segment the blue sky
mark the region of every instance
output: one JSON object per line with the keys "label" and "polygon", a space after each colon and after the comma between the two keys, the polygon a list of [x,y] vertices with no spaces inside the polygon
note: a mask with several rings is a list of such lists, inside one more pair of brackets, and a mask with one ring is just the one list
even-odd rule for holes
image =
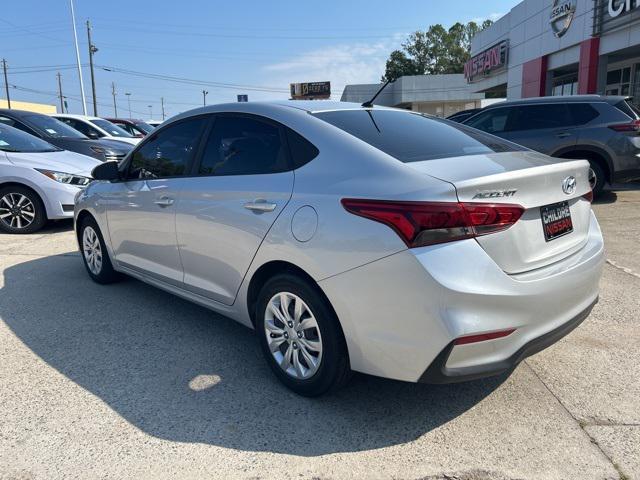
{"label": "blue sky", "polygon": [[[167,116],[202,105],[202,89],[208,90],[207,104],[234,101],[238,93],[248,93],[250,100],[287,99],[289,82],[331,80],[334,97],[338,98],[345,84],[377,82],[383,72],[386,58],[411,32],[436,23],[447,25],[460,21],[494,18],[509,11],[517,0],[420,0],[388,1],[374,0],[307,2],[296,0],[229,1],[209,0],[136,0],[74,0],[82,63],[88,63],[85,21],[91,20],[93,43],[100,49],[94,58],[99,67],[114,67],[129,73],[96,69],[96,78],[99,116],[113,115],[111,83],[115,81],[119,116],[129,116],[125,93],[129,92],[133,117],[160,117],[160,98],[164,97]],[[68,96],[69,112],[81,113],[78,75],[74,68],[75,56],[68,0],[7,0],[0,14],[0,57],[5,57],[9,65],[9,83],[18,87],[10,92],[15,99],[56,104],[57,72],[62,73],[63,93]],[[145,77],[146,73],[209,82],[207,86]],[[92,114],[89,71],[83,68],[88,111]]]}

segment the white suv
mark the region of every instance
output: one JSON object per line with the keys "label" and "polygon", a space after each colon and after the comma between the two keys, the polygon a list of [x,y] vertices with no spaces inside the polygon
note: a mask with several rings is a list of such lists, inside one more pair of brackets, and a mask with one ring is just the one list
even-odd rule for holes
{"label": "white suv", "polygon": [[54,114],[52,116],[65,123],[92,139],[103,139],[119,141],[133,145],[137,145],[141,139],[133,136],[120,127],[104,119],[97,117],[69,114]]}

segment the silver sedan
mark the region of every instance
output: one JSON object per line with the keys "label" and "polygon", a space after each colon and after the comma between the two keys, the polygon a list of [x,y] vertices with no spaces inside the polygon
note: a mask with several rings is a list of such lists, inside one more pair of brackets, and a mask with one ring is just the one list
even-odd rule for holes
{"label": "silver sedan", "polygon": [[353,371],[411,382],[438,383],[464,381],[508,371],[525,358],[560,339],[586,318],[597,299],[603,260],[603,239],[591,206],[588,161],[559,161],[465,126],[403,110],[326,102],[284,102],[280,103],[242,103],[204,107],[172,118],[144,139],[120,165],[105,163],[93,170],[94,182],[76,197],[75,218],[78,241],[88,273],[97,283],[110,283],[127,274],[230,317],[255,330],[269,366],[283,383],[301,395],[316,396],[341,386]]}

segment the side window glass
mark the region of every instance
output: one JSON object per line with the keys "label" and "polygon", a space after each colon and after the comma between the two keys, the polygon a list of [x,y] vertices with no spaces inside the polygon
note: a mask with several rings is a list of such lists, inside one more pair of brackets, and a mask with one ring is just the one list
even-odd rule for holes
{"label": "side window glass", "polygon": [[206,143],[199,169],[200,175],[214,175],[218,176],[237,175],[268,174],[289,170],[288,157],[285,147],[282,142],[279,127],[250,117],[220,115],[216,118],[214,127]]}
{"label": "side window glass", "polygon": [[129,169],[128,179],[154,179],[181,176],[187,172],[196,149],[206,120],[202,118],[194,118],[169,127],[153,135],[151,139],[134,152]]}
{"label": "side window glass", "polygon": [[557,104],[533,105],[521,106],[514,108],[514,117],[510,122],[510,131],[533,130],[559,128],[570,126],[572,122],[565,104],[559,103]]}
{"label": "side window glass", "polygon": [[91,138],[101,138],[105,136],[104,134],[95,128],[83,122],[79,122],[77,123],[81,124],[86,128],[87,132],[85,135],[89,136]]}
{"label": "side window glass", "polygon": [[469,126],[489,133],[496,134],[504,132],[506,129],[510,109],[506,108],[501,108],[489,111],[480,114],[464,124]]}
{"label": "side window glass", "polygon": [[312,144],[298,133],[289,128],[286,128],[287,139],[291,153],[293,168],[297,169],[313,160],[319,153],[319,150]]}
{"label": "side window glass", "polygon": [[590,122],[599,116],[599,112],[591,105],[584,103],[577,103],[573,104],[567,104],[571,115],[573,125],[584,125]]}

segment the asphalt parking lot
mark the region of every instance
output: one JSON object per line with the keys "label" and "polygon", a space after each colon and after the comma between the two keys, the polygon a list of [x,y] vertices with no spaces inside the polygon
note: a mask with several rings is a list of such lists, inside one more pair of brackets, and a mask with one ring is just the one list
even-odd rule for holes
{"label": "asphalt parking lot", "polygon": [[601,301],[584,324],[562,341],[520,365],[511,376],[451,386],[412,385],[357,375],[349,386],[333,396],[311,400],[291,394],[271,375],[251,331],[224,318],[134,280],[104,287],[90,282],[78,255],[70,223],[59,223],[31,236],[0,235],[0,479],[101,478],[243,478],[560,479],[631,479],[640,477],[640,187],[609,192],[595,206],[607,243],[607,260],[601,286]]}

